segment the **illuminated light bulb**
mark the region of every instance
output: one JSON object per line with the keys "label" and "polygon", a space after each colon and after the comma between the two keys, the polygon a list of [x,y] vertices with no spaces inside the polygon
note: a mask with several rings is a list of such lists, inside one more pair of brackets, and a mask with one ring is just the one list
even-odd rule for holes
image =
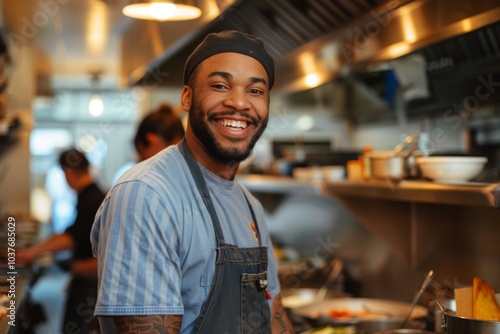
{"label": "illuminated light bulb", "polygon": [[165,21],[175,16],[176,12],[176,5],[171,3],[151,3],[149,6],[149,14],[154,18],[157,20],[161,21]]}
{"label": "illuminated light bulb", "polygon": [[92,96],[88,106],[89,112],[92,116],[96,117],[100,117],[104,111],[104,107],[103,102],[100,96],[96,94]]}
{"label": "illuminated light bulb", "polygon": [[320,80],[319,75],[316,73],[311,73],[307,75],[305,79],[305,82],[308,87],[315,87],[319,84]]}
{"label": "illuminated light bulb", "polygon": [[303,115],[305,116],[301,116],[296,122],[296,124],[297,128],[303,131],[307,131],[313,128],[314,124],[314,121],[312,117],[308,115]]}
{"label": "illuminated light bulb", "polygon": [[121,12],[126,16],[138,19],[154,20],[161,21],[168,21],[191,20],[200,17],[202,13],[198,7],[180,4],[164,1],[154,1],[150,3],[141,3],[126,5]]}

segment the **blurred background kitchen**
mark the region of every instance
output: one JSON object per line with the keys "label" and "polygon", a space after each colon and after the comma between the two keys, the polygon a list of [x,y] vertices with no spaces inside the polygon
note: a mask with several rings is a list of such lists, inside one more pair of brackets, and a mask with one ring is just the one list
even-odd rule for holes
{"label": "blurred background kitchen", "polygon": [[[200,10],[200,16],[190,20],[135,19],[121,13],[129,0],[2,0],[0,10],[1,37],[0,46],[0,216],[16,218],[18,247],[65,229],[73,220],[75,197],[54,161],[63,149],[74,146],[86,152],[102,190],[108,191],[119,168],[136,157],[132,142],[138,120],[161,103],[170,103],[183,120],[179,106],[184,60],[208,32],[235,29],[261,36],[277,64],[277,82],[272,91],[269,126],[250,158],[243,165],[241,180],[263,202],[282,265],[282,280],[284,288],[319,286],[332,259],[343,261],[343,276],[332,289],[357,297],[410,301],[428,269],[435,269],[432,295],[420,302],[427,307],[434,294],[458,285],[470,285],[474,276],[481,276],[500,292],[499,199],[497,185],[500,180],[500,0],[195,0],[179,3],[194,5]],[[488,157],[487,165],[469,184],[418,188],[410,180],[347,180],[347,163],[370,151],[389,151],[413,133],[420,134],[419,148],[433,155]],[[32,292],[33,298],[57,315],[61,300],[53,297],[64,286],[65,275],[48,271]],[[51,318],[39,326],[40,333],[50,333],[56,320]]]}

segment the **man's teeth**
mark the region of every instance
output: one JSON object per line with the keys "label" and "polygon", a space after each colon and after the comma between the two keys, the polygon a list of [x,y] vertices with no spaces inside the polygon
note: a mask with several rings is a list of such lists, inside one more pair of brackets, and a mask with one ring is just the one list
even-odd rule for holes
{"label": "man's teeth", "polygon": [[227,127],[244,129],[248,126],[247,122],[243,121],[239,121],[224,119],[222,120],[218,120],[218,123],[222,125]]}

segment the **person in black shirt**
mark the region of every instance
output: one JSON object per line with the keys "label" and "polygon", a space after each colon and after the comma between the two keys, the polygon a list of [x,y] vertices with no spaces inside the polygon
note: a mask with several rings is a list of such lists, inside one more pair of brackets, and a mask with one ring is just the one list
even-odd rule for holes
{"label": "person in black shirt", "polygon": [[67,292],[67,297],[64,321],[62,328],[62,333],[69,333],[90,334],[99,333],[99,324],[93,315],[97,292],[97,260],[93,257],[90,240],[90,233],[95,215],[105,196],[93,180],[89,170],[89,162],[83,153],[75,149],[70,149],[62,153],[59,158],[59,163],[62,168],[69,186],[78,193],[76,209],[77,214],[74,223],[61,234],[56,234],[44,241],[27,249],[20,250],[16,259],[21,263],[32,263],[41,252],[56,252],[71,249],[73,254],[67,267],[72,276]]}

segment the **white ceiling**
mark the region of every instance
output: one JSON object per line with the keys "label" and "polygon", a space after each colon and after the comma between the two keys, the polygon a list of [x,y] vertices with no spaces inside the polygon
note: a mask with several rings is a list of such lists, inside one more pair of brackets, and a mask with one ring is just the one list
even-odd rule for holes
{"label": "white ceiling", "polygon": [[[35,52],[35,70],[38,78],[49,78],[53,85],[74,85],[78,82],[91,82],[91,72],[101,72],[101,82],[108,82],[114,86],[127,81],[127,77],[137,68],[145,65],[157,57],[183,37],[211,20],[218,15],[221,1],[213,0],[201,0],[197,3],[204,12],[201,18],[187,22],[168,22],[162,23],[147,21],[139,21],[125,17],[120,11],[130,0],[3,0],[3,25],[12,42],[33,45]],[[141,48],[128,48],[126,55],[122,51],[122,42],[130,34],[140,37]],[[168,31],[168,38],[164,38],[164,30]],[[163,31],[155,37],[155,31]],[[234,1],[225,1],[226,6]],[[140,30],[142,34],[136,35]]]}

